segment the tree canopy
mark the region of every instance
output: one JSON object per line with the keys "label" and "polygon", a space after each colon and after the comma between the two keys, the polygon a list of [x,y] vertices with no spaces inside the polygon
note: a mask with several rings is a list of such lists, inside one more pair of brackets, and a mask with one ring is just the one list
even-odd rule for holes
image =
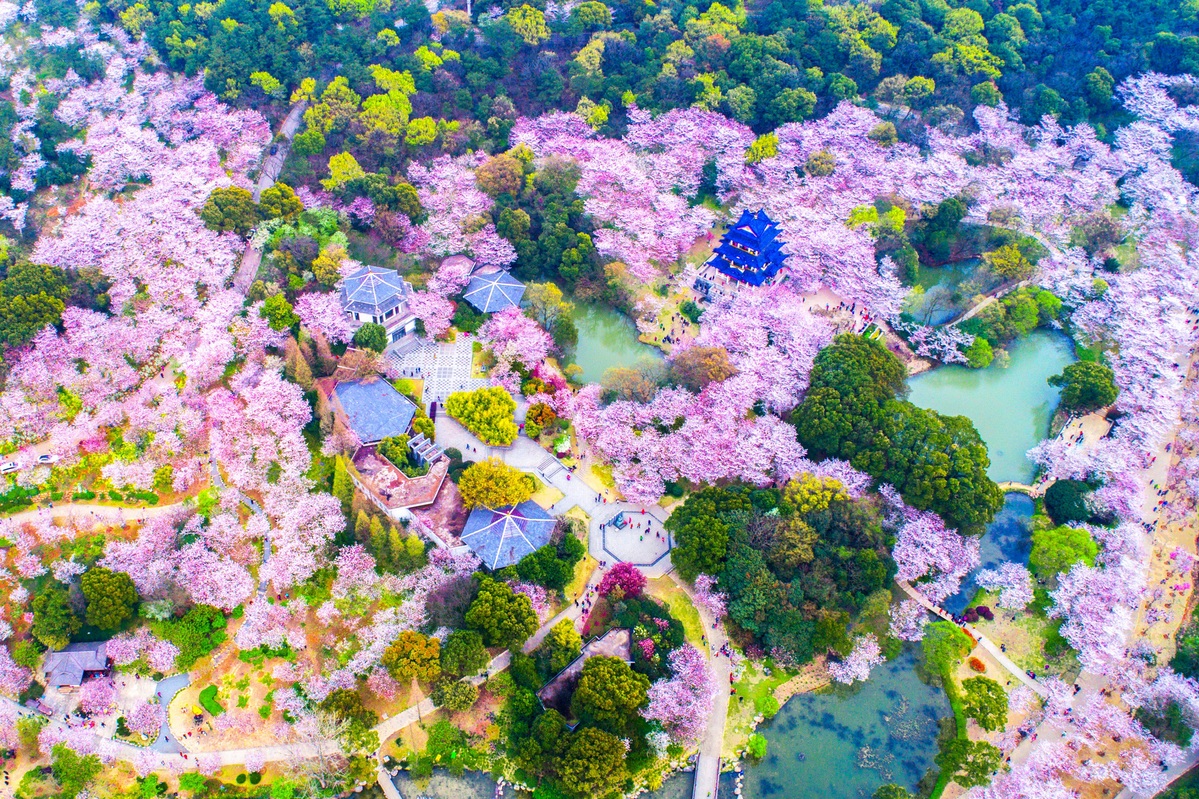
{"label": "tree canopy", "polygon": [[990,731],[1003,730],[1007,724],[1008,701],[1007,693],[999,683],[987,677],[978,676],[966,679],[961,683],[964,693],[962,699],[963,707],[967,716],[976,720],[983,729]]}
{"label": "tree canopy", "polygon": [[537,630],[537,619],[528,596],[515,592],[506,584],[484,576],[480,581],[478,594],[465,614],[465,623],[481,633],[488,646],[501,646],[509,648],[518,648]]}
{"label": "tree canopy", "polygon": [[1052,385],[1061,387],[1061,406],[1072,413],[1084,414],[1112,404],[1118,396],[1118,389],[1115,384],[1113,371],[1105,365],[1092,361],[1080,361],[1065,367],[1061,374],[1050,377],[1048,382]]}
{"label": "tree canopy", "polygon": [[798,436],[811,455],[820,458],[841,458],[883,482],[895,486],[909,505],[938,513],[949,524],[966,533],[981,533],[1002,504],[1000,488],[986,475],[990,462],[986,447],[969,418],[957,416],[948,417],[898,398],[906,373],[900,361],[877,341],[844,333],[816,356],[808,394],[792,415]]}
{"label": "tree canopy", "polygon": [[381,662],[396,680],[405,681],[415,679],[422,682],[435,681],[441,675],[440,656],[440,641],[434,637],[427,637],[416,631],[405,630],[384,651]]}
{"label": "tree canopy", "polygon": [[458,480],[458,489],[462,496],[463,504],[468,508],[482,507],[495,508],[518,504],[529,499],[536,489],[536,481],[534,477],[506,464],[499,459],[494,457],[471,464],[461,474]]}
{"label": "tree canopy", "polygon": [[577,685],[571,699],[571,711],[586,724],[619,735],[627,734],[631,726],[638,717],[637,710],[646,702],[650,681],[645,675],[635,673],[628,664],[619,658],[598,655],[590,658],[584,663]]}
{"label": "tree canopy", "polygon": [[1062,525],[1062,526],[1034,529],[1032,536],[1032,548],[1029,559],[1029,564],[1034,575],[1041,579],[1049,579],[1062,572],[1068,571],[1075,563],[1083,562],[1088,565],[1092,565],[1099,549],[1091,534],[1085,530]]}
{"label": "tree canopy", "polygon": [[454,392],[446,399],[445,411],[486,443],[492,445],[507,446],[517,438],[518,430],[514,417],[516,405],[510,394],[502,387],[494,386],[467,392]]}
{"label": "tree canopy", "polygon": [[86,619],[88,624],[103,630],[115,630],[120,628],[124,622],[133,617],[138,598],[138,594],[131,578],[125,572],[115,572],[99,566],[86,571],[81,579],[81,587],[86,603]]}

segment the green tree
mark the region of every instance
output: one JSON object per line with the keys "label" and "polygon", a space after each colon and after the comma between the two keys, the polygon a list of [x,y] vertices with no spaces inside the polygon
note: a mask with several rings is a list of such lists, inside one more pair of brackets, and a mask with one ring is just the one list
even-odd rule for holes
{"label": "green tree", "polygon": [[1098,551],[1098,545],[1088,531],[1063,525],[1044,529],[1034,529],[1032,535],[1032,548],[1029,559],[1029,564],[1034,574],[1041,579],[1048,579],[1060,573],[1068,571],[1074,564],[1081,562],[1092,566]]}
{"label": "green tree", "polygon": [[440,662],[443,673],[456,677],[473,676],[482,670],[489,660],[482,636],[476,630],[456,630],[448,636],[440,651]]}
{"label": "green tree", "polygon": [[537,630],[537,617],[532,608],[531,601],[526,595],[514,592],[508,585],[485,576],[480,582],[478,594],[465,614],[465,622],[471,628],[481,633],[486,643],[491,646],[501,646],[513,649],[518,648]]}
{"label": "green tree", "polygon": [[811,154],[805,163],[804,170],[807,175],[815,177],[825,177],[833,174],[836,167],[836,160],[834,154],[825,149],[822,149]]}
{"label": "green tree", "polygon": [[283,294],[275,294],[265,299],[259,310],[259,315],[268,321],[269,326],[272,330],[281,331],[287,330],[298,324],[300,320],[293,307]]}
{"label": "green tree", "polygon": [[445,411],[487,444],[495,446],[507,446],[517,438],[518,430],[514,417],[516,403],[503,387],[494,386],[467,392],[457,392],[450,394],[445,405]]}
{"label": "green tree", "polygon": [[916,799],[905,787],[892,783],[888,783],[879,787],[872,796],[872,799]]}
{"label": "green tree", "polygon": [[966,356],[968,364],[971,368],[984,368],[990,365],[994,358],[994,352],[990,344],[986,338],[977,335],[970,346],[965,349],[963,354]]}
{"label": "green tree", "polygon": [[65,744],[54,744],[52,751],[51,771],[62,790],[59,796],[72,799],[91,783],[102,771],[102,765],[99,756],[94,754],[80,755]]}
{"label": "green tree", "polygon": [[673,534],[675,545],[672,551],[672,562],[685,579],[692,580],[701,573],[718,574],[722,570],[728,550],[730,527],[724,516],[737,511],[749,511],[750,499],[741,493],[718,488],[707,488],[690,496],[667,520],[666,527]]}
{"label": "green tree", "polygon": [[970,533],[983,531],[1003,502],[998,486],[986,475],[990,463],[986,448],[973,425],[966,417],[941,415],[898,398],[907,372],[897,358],[878,342],[845,333],[818,354],[811,375],[809,392],[792,416],[800,442],[817,458],[835,457],[848,460],[856,468],[896,487],[911,506],[936,512],[955,528]]}
{"label": "green tree", "polygon": [[582,639],[573,622],[569,619],[563,619],[552,627],[535,653],[535,657],[541,674],[547,678],[559,672],[572,662],[581,653]]}
{"label": "green tree", "polygon": [[551,330],[558,319],[571,313],[574,307],[572,303],[564,301],[562,291],[554,283],[531,283],[527,285],[523,298],[523,303],[526,315],[538,322],[545,330]]}
{"label": "green tree", "polygon": [[602,730],[585,726],[569,736],[569,741],[557,764],[557,769],[564,788],[574,796],[584,798],[606,799],[620,794],[628,777],[625,748],[620,738]]}
{"label": "green tree", "polygon": [[558,544],[548,544],[543,546],[521,559],[516,565],[516,571],[521,580],[535,583],[555,591],[561,591],[573,578],[576,565],[585,553],[585,548],[581,541],[568,531]]}
{"label": "green tree", "polygon": [[647,693],[650,683],[645,675],[634,672],[626,662],[618,658],[605,656],[593,656],[584,663],[577,686],[571,700],[571,712],[588,726],[595,726],[616,734],[626,734],[637,715],[637,710],[647,701]]}
{"label": "green tree", "polygon": [[1005,729],[1007,723],[1008,697],[1003,687],[997,682],[982,675],[966,679],[962,683],[964,694],[962,700],[964,710],[967,716],[976,720],[983,729],[993,731]]}
{"label": "green tree", "polygon": [[746,750],[752,760],[758,761],[762,760],[765,756],[768,750],[768,740],[762,735],[758,733],[753,733],[747,741]]}
{"label": "green tree", "polygon": [[1080,361],[1065,367],[1061,374],[1050,377],[1048,381],[1050,385],[1061,387],[1061,406],[1072,413],[1084,414],[1112,404],[1118,396],[1118,389],[1115,384],[1113,371],[1105,365],[1092,361]]}
{"label": "green tree", "polygon": [[388,342],[388,336],[386,328],[380,324],[367,322],[360,326],[353,336],[353,345],[380,353],[386,349]]}
{"label": "green tree", "polygon": [[262,192],[259,203],[262,218],[269,219],[280,218],[287,222],[294,222],[299,215],[305,208],[291,187],[284,183],[277,182]]}
{"label": "green tree", "polygon": [[1076,522],[1085,522],[1090,520],[1093,514],[1087,503],[1087,499],[1092,492],[1092,487],[1080,480],[1058,479],[1044,493],[1044,504],[1046,512],[1056,525],[1064,525]]}
{"label": "green tree", "polygon": [[20,346],[27,343],[41,330],[47,326],[59,324],[70,291],[66,284],[62,271],[54,267],[26,262],[19,262],[11,267],[6,278],[0,282],[0,342],[9,346]]}
{"label": "green tree", "polygon": [[950,621],[935,621],[927,625],[925,637],[922,641],[922,649],[925,661],[925,667],[930,674],[940,677],[948,676],[963,657],[971,651],[972,643],[968,635]]}
{"label": "green tree", "polygon": [[526,3],[518,7],[510,8],[505,15],[504,19],[516,34],[528,45],[534,47],[549,38],[550,35],[543,12]]}
{"label": "green tree", "polygon": [[34,616],[31,632],[34,638],[47,647],[54,649],[63,649],[69,642],[71,636],[81,629],[81,622],[70,607],[68,593],[51,580],[46,583],[32,599],[31,606]]}
{"label": "green tree", "polygon": [[298,156],[310,156],[319,155],[327,145],[327,139],[318,128],[310,127],[294,136],[292,149]]}
{"label": "green tree", "polygon": [[425,636],[415,631],[407,630],[401,632],[383,653],[381,663],[396,680],[405,682],[415,679],[422,682],[430,682],[435,680],[441,675],[440,662],[440,642],[437,638]]}
{"label": "green tree", "polygon": [[984,254],[983,258],[993,272],[1006,280],[1024,280],[1031,276],[1035,267],[1023,253],[1016,244],[1007,244],[993,251]]}
{"label": "green tree", "polygon": [[458,486],[464,505],[468,508],[482,507],[493,508],[519,504],[529,499],[536,489],[536,482],[534,478],[496,458],[491,458],[471,464],[463,471],[458,481]]}
{"label": "green tree", "polygon": [[245,237],[255,225],[261,220],[260,209],[254,202],[252,192],[243,188],[232,186],[214,189],[206,200],[199,213],[206,226],[214,231],[225,232],[231,231]]}
{"label": "green tree", "polygon": [[492,197],[497,197],[503,194],[515,195],[519,193],[524,183],[524,168],[522,163],[509,153],[503,153],[490,158],[476,168],[475,177],[479,188]]}
{"label": "green tree", "polygon": [[103,630],[118,630],[124,622],[134,616],[138,596],[135,586],[127,573],[114,571],[101,567],[94,567],[82,575],[81,587],[86,603],[86,619],[88,624]]}
{"label": "green tree", "polygon": [[366,708],[358,691],[350,689],[338,689],[331,692],[319,705],[321,709],[348,724],[342,742],[350,754],[373,751],[379,747],[378,735],[372,728],[379,723],[378,714]]}
{"label": "green tree", "polygon": [[328,164],[330,174],[329,178],[321,180],[321,184],[326,190],[333,191],[351,181],[365,177],[365,171],[351,153],[343,151],[331,157]]}
{"label": "green tree", "polygon": [[448,681],[437,684],[432,694],[433,701],[439,707],[452,711],[464,711],[470,709],[478,699],[479,689],[472,683],[460,681]]}
{"label": "green tree", "polygon": [[1003,755],[997,747],[985,741],[971,741],[967,739],[954,738],[946,743],[934,759],[941,771],[950,775],[953,780],[964,788],[989,785],[991,775],[997,771],[1002,763]]}
{"label": "green tree", "polygon": [[747,151],[745,159],[748,164],[756,164],[773,157],[777,155],[779,142],[777,135],[773,133],[769,133],[758,137],[750,146]]}
{"label": "green tree", "polygon": [[868,138],[874,141],[884,147],[889,147],[895,144],[898,140],[897,130],[894,124],[890,122],[883,122],[876,126],[867,134]]}

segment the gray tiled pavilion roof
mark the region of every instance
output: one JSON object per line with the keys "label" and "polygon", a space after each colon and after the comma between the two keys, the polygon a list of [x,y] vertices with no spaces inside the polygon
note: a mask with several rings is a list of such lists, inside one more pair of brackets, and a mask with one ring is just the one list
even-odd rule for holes
{"label": "gray tiled pavilion roof", "polygon": [[43,666],[47,676],[47,684],[52,687],[81,685],[85,672],[102,671],[107,669],[106,641],[99,642],[79,643],[71,644],[61,650],[48,653]]}
{"label": "gray tiled pavilion roof", "polygon": [[517,562],[527,555],[549,542],[556,523],[555,519],[533,501],[529,500],[514,506],[507,506],[496,509],[477,508],[470,514],[460,538],[483,562],[486,567],[493,570],[503,568]]}
{"label": "gray tiled pavilion roof", "polygon": [[384,438],[406,434],[417,410],[414,404],[382,378],[369,381],[351,381],[339,382],[334,389],[335,397],[351,428],[363,444],[376,443]]}
{"label": "gray tiled pavilion roof", "polygon": [[493,313],[509,307],[518,306],[525,290],[525,285],[502,269],[491,273],[477,274],[473,276],[464,292],[464,298],[477,309],[486,313]]}
{"label": "gray tiled pavilion roof", "polygon": [[409,290],[403,279],[396,270],[377,266],[368,265],[346,278],[341,291],[342,304],[348,311],[382,316],[389,310],[400,305],[407,297]]}

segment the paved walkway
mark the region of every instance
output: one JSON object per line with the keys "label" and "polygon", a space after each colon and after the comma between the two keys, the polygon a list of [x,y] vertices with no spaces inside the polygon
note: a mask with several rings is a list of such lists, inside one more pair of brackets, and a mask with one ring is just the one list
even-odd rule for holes
{"label": "paved walkway", "polygon": [[[263,191],[272,186],[278,177],[291,145],[292,138],[297,131],[307,104],[303,101],[297,103],[291,108],[280,129],[281,141],[272,144],[278,148],[273,155],[268,154],[264,162],[260,177],[253,191],[253,198],[257,203]],[[241,293],[246,293],[257,275],[263,251],[248,244],[234,279],[234,285]]]}
{"label": "paved walkway", "polygon": [[190,677],[187,672],[169,677],[159,682],[156,687],[156,692],[160,699],[162,722],[159,736],[149,747],[155,751],[165,753],[176,753],[188,751],[176,737],[172,737],[169,722],[169,709],[171,702],[178,692],[182,690],[190,684]]}
{"label": "paved walkway", "polygon": [[[960,626],[978,642],[985,649],[1006,669],[1021,682],[1042,697],[1047,695],[1046,689],[1017,665],[998,647],[972,625],[965,624]],[[906,581],[896,580],[897,585],[910,597],[927,610],[933,613],[942,619],[956,624],[951,615],[941,608],[935,605]]]}
{"label": "paved walkway", "polygon": [[493,447],[486,445],[448,415],[439,412],[436,422],[436,439],[439,447],[459,449],[466,461],[478,461],[494,457],[517,469],[534,474],[563,493],[564,497],[548,509],[552,515],[559,516],[578,506],[589,518],[589,550],[595,558],[606,559],[603,554],[607,552],[611,561],[624,560],[638,565],[648,578],[665,576],[672,568],[669,553],[670,543],[668,538],[660,539],[635,527],[619,530],[609,527],[609,522],[619,513],[624,512],[639,524],[651,519],[652,529],[665,532],[663,526],[670,513],[656,504],[642,505],[625,502],[607,502],[588,485],[575,477],[557,458],[530,439],[521,434],[509,447]]}
{"label": "paved walkway", "polygon": [[[693,601],[701,619],[708,643],[708,660],[713,672],[713,681],[716,692],[699,750],[694,773],[692,794],[695,799],[706,799],[717,796],[719,784],[724,731],[730,702],[731,666],[730,658],[716,654],[728,641],[722,624],[711,616],[707,609]],[[691,586],[672,572],[668,576],[693,599]]]}
{"label": "paved walkway", "polygon": [[77,503],[58,504],[51,508],[39,508],[19,512],[5,518],[18,522],[36,519],[78,519],[91,516],[98,523],[102,521],[121,525],[130,521],[142,521],[168,514],[187,503],[187,502],[141,508],[133,508],[118,506]]}
{"label": "paved walkway", "polygon": [[424,379],[422,398],[427,405],[433,402],[443,403],[449,395],[457,391],[470,390],[491,386],[491,379],[472,377],[472,370],[474,337],[460,332],[452,342],[423,341],[417,348],[401,354],[389,349],[385,357],[405,377]]}

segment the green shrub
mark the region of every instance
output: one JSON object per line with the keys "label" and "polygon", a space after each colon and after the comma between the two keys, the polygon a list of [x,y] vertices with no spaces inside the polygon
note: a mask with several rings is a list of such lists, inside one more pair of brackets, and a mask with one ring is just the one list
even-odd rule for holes
{"label": "green shrub", "polygon": [[760,760],[764,758],[767,752],[768,746],[767,738],[755,732],[749,739],[747,743],[747,752],[749,756],[755,760]]}
{"label": "green shrub", "polygon": [[516,403],[503,387],[494,386],[473,391],[451,393],[445,404],[445,411],[487,444],[505,446],[510,445],[519,434],[514,418]]}
{"label": "green shrub", "polygon": [[212,715],[217,716],[223,713],[224,709],[217,700],[218,688],[214,685],[209,685],[200,692],[198,699],[202,707]]}

